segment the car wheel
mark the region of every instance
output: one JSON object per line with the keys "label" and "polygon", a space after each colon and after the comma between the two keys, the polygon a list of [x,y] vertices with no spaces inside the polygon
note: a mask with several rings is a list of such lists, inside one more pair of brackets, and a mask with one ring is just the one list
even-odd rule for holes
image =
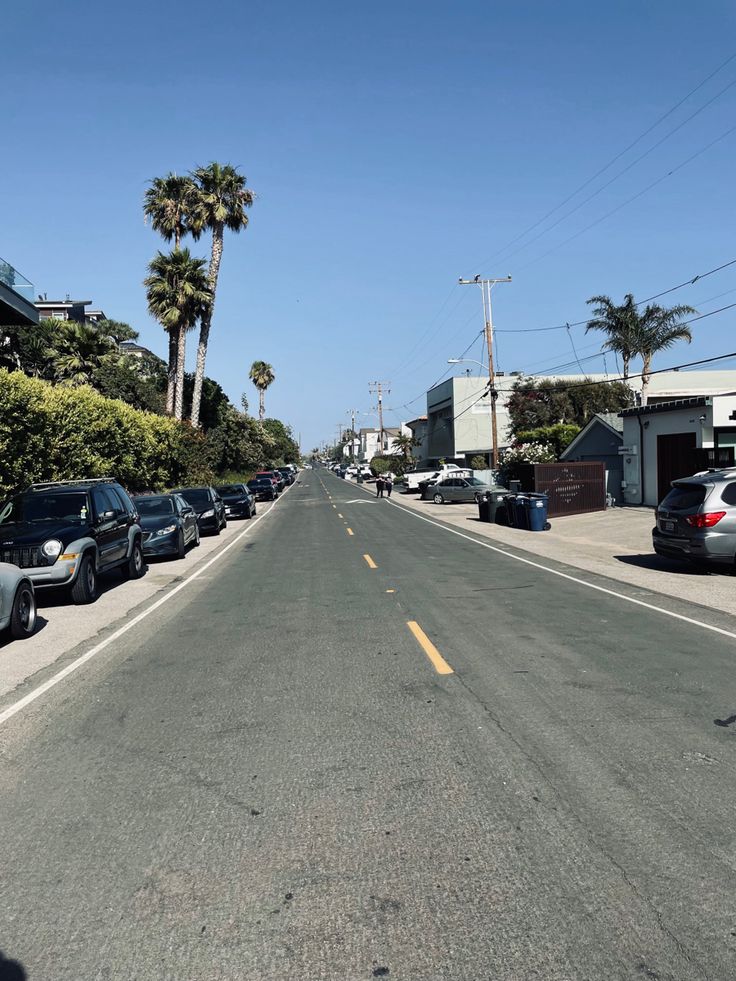
{"label": "car wheel", "polygon": [[219,536],[221,533],[221,526],[218,524],[215,529],[214,528],[213,534],[215,537]]}
{"label": "car wheel", "polygon": [[444,504],[444,499],[442,494],[440,493],[435,493],[433,497],[433,499],[434,503],[439,505]]}
{"label": "car wheel", "polygon": [[474,499],[476,504],[480,504],[481,502],[481,494],[477,492],[474,495]]}
{"label": "car wheel", "polygon": [[186,552],[186,547],[184,538],[184,534],[183,530],[180,530],[178,538],[177,558],[182,560],[185,556]]}
{"label": "car wheel", "polygon": [[140,539],[136,538],[133,543],[131,553],[125,571],[129,579],[138,579],[142,577],[145,571],[145,562]]}
{"label": "car wheel", "polygon": [[93,556],[88,552],[82,558],[76,579],[71,588],[71,597],[75,605],[93,604],[97,597],[97,573]]}
{"label": "car wheel", "polygon": [[34,632],[36,624],[36,607],[35,598],[32,587],[27,582],[23,582],[17,589],[11,613],[10,628],[10,633],[13,639],[24,639],[31,636]]}
{"label": "car wheel", "polygon": [[257,511],[257,507],[255,503],[254,503],[252,508],[251,517],[252,517],[256,516]]}

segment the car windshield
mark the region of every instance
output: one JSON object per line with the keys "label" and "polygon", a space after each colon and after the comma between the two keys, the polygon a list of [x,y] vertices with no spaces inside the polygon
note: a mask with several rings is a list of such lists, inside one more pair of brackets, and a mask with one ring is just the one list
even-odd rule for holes
{"label": "car windshield", "polygon": [[87,494],[79,492],[74,493],[40,492],[20,495],[5,502],[0,510],[0,525],[21,522],[61,521],[80,524],[88,520]]}
{"label": "car windshield", "polygon": [[165,516],[174,513],[174,503],[172,499],[168,497],[152,497],[150,498],[135,498],[134,501],[139,513],[142,517],[151,516]]}
{"label": "car windshield", "polygon": [[177,492],[190,504],[196,508],[204,508],[211,504],[208,492],[204,489],[185,489]]}
{"label": "car windshield", "polygon": [[664,509],[675,511],[683,511],[698,507],[705,500],[707,489],[705,485],[699,484],[680,484],[672,487],[659,506]]}
{"label": "car windshield", "polygon": [[485,486],[485,483],[481,480],[475,477],[469,477],[465,478],[469,484],[477,486]]}
{"label": "car windshield", "polygon": [[216,489],[221,496],[241,495],[243,491],[242,485],[234,484],[230,484],[217,487]]}
{"label": "car windshield", "polygon": [[255,478],[248,482],[248,487],[272,486],[270,479],[266,478]]}

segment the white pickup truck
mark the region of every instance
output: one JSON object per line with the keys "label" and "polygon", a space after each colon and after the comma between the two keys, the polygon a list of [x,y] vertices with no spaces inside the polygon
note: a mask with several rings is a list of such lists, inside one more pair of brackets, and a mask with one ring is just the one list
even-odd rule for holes
{"label": "white pickup truck", "polygon": [[437,473],[447,476],[463,469],[457,465],[453,464],[443,464],[438,466],[419,468],[410,471],[405,474],[406,488],[406,492],[415,492],[419,490],[419,483]]}

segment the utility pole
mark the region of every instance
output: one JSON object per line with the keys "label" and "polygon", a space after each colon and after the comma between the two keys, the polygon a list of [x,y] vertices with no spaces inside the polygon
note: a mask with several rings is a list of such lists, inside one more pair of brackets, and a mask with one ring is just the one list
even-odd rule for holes
{"label": "utility pole", "polygon": [[346,411],[351,418],[351,436],[350,440],[351,452],[351,458],[354,463],[355,459],[355,417],[358,411],[355,409],[351,409]]}
{"label": "utility pole", "polygon": [[492,287],[499,283],[510,283],[512,280],[511,276],[500,278],[482,278],[477,274],[472,280],[459,279],[459,285],[479,285],[482,293],[486,342],[488,355],[489,387],[491,402],[492,458],[492,469],[497,470],[499,463],[496,401],[498,396],[495,384],[495,374],[493,348],[493,327],[491,297]]}
{"label": "utility pole", "polygon": [[376,381],[369,383],[369,390],[370,394],[377,394],[378,404],[380,451],[382,455],[384,451],[384,437],[383,414],[383,409],[382,402],[383,394],[390,394],[390,390],[387,386],[391,383],[387,382]]}

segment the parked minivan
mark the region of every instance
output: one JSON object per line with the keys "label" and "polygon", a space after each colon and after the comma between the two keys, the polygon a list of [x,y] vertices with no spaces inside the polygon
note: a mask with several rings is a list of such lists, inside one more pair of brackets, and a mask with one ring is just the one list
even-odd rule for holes
{"label": "parked minivan", "polygon": [[652,533],[654,550],[660,555],[689,562],[703,567],[711,565],[732,566],[736,563],[736,468],[718,471],[709,471],[674,481],[668,493],[656,510],[656,525]]}

